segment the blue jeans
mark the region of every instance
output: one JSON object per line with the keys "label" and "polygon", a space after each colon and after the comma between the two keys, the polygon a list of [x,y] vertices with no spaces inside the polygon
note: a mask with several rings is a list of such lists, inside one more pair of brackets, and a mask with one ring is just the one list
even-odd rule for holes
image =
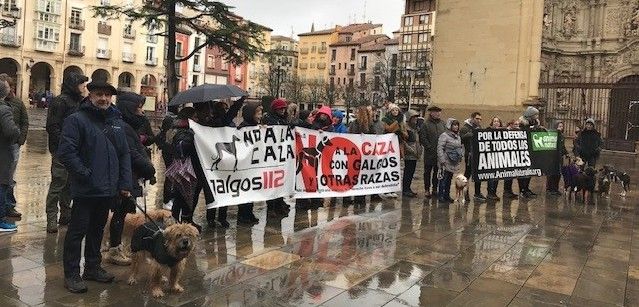
{"label": "blue jeans", "polygon": [[8,187],[7,185],[0,184],[0,221],[4,220],[6,216],[8,207],[8,204],[6,200],[6,195]]}
{"label": "blue jeans", "polygon": [[443,199],[450,198],[450,190],[453,174],[454,173],[441,169],[443,176],[443,178],[439,180],[438,195],[438,197]]}
{"label": "blue jeans", "polygon": [[20,145],[18,144],[11,145],[11,149],[13,157],[13,161],[11,161],[10,171],[11,173],[11,179],[13,183],[9,186],[5,192],[6,196],[5,202],[6,201],[10,207],[15,207],[17,202],[14,193],[15,184],[16,184],[15,180],[15,176],[17,168],[19,158],[20,154]]}

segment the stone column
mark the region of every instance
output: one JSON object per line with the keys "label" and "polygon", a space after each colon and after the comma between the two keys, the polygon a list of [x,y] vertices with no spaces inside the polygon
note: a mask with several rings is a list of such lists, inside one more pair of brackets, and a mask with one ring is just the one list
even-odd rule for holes
{"label": "stone column", "polygon": [[55,61],[53,66],[52,64],[53,72],[52,70],[50,78],[51,86],[51,90],[55,96],[59,95],[61,92],[64,68],[62,62]]}
{"label": "stone column", "polygon": [[597,26],[597,37],[598,43],[599,45],[604,36],[605,20],[605,14],[607,3],[606,1],[602,1],[600,2],[599,13],[599,22]]}
{"label": "stone column", "polygon": [[22,62],[20,66],[19,71],[17,75],[19,78],[20,82],[18,88],[21,88],[21,97],[26,104],[28,104],[29,90],[31,73],[30,70],[26,70],[26,62]]}
{"label": "stone column", "polygon": [[588,13],[588,35],[587,33],[588,44],[590,44],[592,39],[595,35],[594,31],[595,27],[596,17],[596,5],[595,0],[590,0],[588,6],[587,15]]}
{"label": "stone column", "polygon": [[22,99],[26,106],[28,107],[28,100],[27,98],[25,102],[25,97],[28,97],[23,95],[23,86],[24,82],[22,79],[23,76],[22,67],[19,63],[17,66],[17,68],[15,80],[16,84],[15,89],[15,94],[18,98]]}
{"label": "stone column", "polygon": [[133,92],[140,94],[141,92],[141,79],[143,75],[141,71],[142,70],[136,69],[134,71],[134,79],[131,85],[131,88]]}

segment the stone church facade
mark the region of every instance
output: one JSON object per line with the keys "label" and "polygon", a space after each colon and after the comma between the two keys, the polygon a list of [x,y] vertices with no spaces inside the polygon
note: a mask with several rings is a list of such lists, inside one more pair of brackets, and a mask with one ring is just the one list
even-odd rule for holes
{"label": "stone church facade", "polygon": [[600,78],[619,79],[632,74],[639,74],[639,0],[545,0],[544,10],[542,52],[542,81],[570,80],[592,78]]}
{"label": "stone church facade", "polygon": [[575,130],[585,118],[592,117],[598,121],[597,128],[609,139],[632,142],[639,139],[639,71],[639,0],[544,0],[540,86],[540,96],[546,103],[546,119],[567,121],[570,133]]}

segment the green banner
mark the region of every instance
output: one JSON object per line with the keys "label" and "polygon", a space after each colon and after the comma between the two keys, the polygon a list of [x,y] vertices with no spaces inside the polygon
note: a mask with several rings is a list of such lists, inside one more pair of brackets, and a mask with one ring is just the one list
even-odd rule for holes
{"label": "green banner", "polygon": [[552,132],[531,132],[532,144],[532,151],[548,151],[557,150],[557,143],[558,135],[556,131]]}

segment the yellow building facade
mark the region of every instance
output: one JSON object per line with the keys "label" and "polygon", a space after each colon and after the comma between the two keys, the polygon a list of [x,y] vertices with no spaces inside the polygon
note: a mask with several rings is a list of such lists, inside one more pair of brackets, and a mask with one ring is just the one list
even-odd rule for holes
{"label": "yellow building facade", "polygon": [[[261,97],[267,95],[267,90],[260,83],[260,79],[263,74],[269,70],[269,63],[267,58],[262,56],[256,56],[252,61],[248,63],[247,78],[247,90],[251,97]],[[269,28],[263,26],[261,41],[263,50],[267,52],[271,50],[271,34],[273,30]]]}
{"label": "yellow building facade", "polygon": [[340,26],[336,26],[335,28],[298,34],[299,40],[299,45],[298,66],[297,71],[300,78],[309,81],[314,80],[323,82],[327,82],[329,73],[328,64],[330,62],[329,45],[336,43],[338,40]]}
{"label": "yellow building facade", "polygon": [[538,103],[543,16],[544,0],[490,0],[480,1],[450,0],[437,3],[436,35],[434,41],[432,88],[432,102],[446,110],[457,112],[450,115],[465,119],[473,111],[480,111],[487,114],[484,119],[494,116],[499,116],[506,120],[516,118],[521,115],[522,106]]}
{"label": "yellow building facade", "polygon": [[[59,95],[64,74],[72,71],[81,73],[93,79],[107,80],[115,86],[129,88],[134,91],[156,99],[162,97],[165,71],[163,63],[164,53],[164,38],[143,27],[141,22],[133,22],[123,17],[119,20],[103,20],[95,17],[90,7],[115,2],[114,0],[4,0],[2,11],[4,19],[15,20],[15,26],[0,30],[0,73],[7,73],[17,79],[17,95],[27,103],[29,94],[51,91],[53,95]],[[123,0],[125,5],[141,5],[143,0]]]}

